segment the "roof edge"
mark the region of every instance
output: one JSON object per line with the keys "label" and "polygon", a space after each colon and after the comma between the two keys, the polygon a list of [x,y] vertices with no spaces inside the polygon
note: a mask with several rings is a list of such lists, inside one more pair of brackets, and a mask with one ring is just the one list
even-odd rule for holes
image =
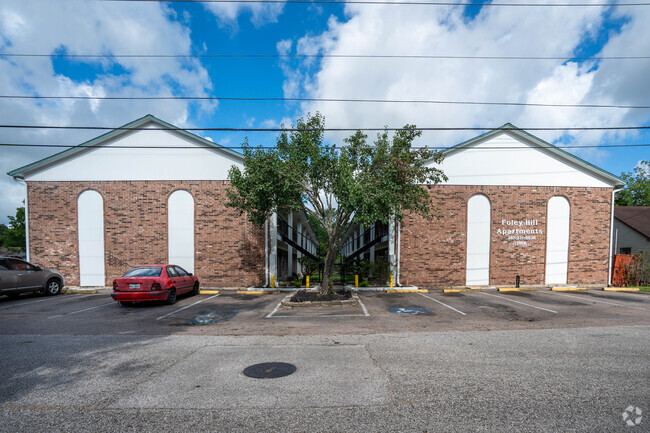
{"label": "roof edge", "polygon": [[172,133],[176,132],[189,138],[200,142],[205,145],[225,152],[239,159],[243,159],[243,155],[233,150],[219,144],[206,139],[195,134],[164,121],[150,114],[148,114],[142,117],[75,146],[34,162],[8,172],[7,175],[17,178],[22,178],[29,173],[37,170],[45,166],[66,158],[110,139],[118,137],[123,134],[131,132],[131,128],[135,128],[146,123],[151,122],[156,123]]}
{"label": "roof edge", "polygon": [[521,129],[510,123],[506,123],[500,127],[491,130],[465,141],[444,150],[442,152],[445,157],[472,146],[493,137],[503,133],[511,134],[548,150],[557,156],[569,162],[577,165],[587,170],[593,175],[606,180],[614,187],[621,187],[625,185],[624,181],[619,177],[584,160],[583,159],[568,152],[559,147],[552,144]]}

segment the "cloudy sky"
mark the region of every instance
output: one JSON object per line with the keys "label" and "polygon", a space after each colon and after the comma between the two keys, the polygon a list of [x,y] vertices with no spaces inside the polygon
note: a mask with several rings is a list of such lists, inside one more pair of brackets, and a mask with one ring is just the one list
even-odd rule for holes
{"label": "cloudy sky", "polygon": [[[2,0],[0,8],[0,95],[81,96],[181,96],[370,99],[636,106],[650,106],[650,59],[619,59],[623,57],[650,56],[650,6],[545,7],[453,6],[332,4],[119,2],[105,1]],[[581,108],[448,104],[329,102],[298,102],[151,100],[40,100],[0,98],[1,125],[119,126],[149,113],[180,127],[274,128],[308,112],[320,111],[331,128],[398,127],[408,123],[423,127],[497,127],[509,121],[522,128],[555,127],[650,126],[650,109],[626,108]],[[24,188],[5,173],[54,153],[62,149],[1,146],[0,151],[0,224],[24,200]],[[559,146],[650,144],[650,133],[639,131],[556,131],[532,131]],[[631,171],[640,159],[650,159],[650,147],[577,148],[569,151],[615,174]],[[96,131],[0,128],[0,143],[51,144],[75,145],[100,134]],[[55,54],[147,55],[154,54],[208,55],[221,54],[317,54],[325,57],[59,57]],[[273,133],[226,133],[207,131],[198,133],[226,146],[239,146],[247,134],[252,144],[273,145]],[[480,133],[476,131],[426,132],[418,144],[448,147]],[[470,57],[462,59],[335,57],[339,55],[416,55]],[[542,57],[547,59],[478,59],[476,57]],[[620,57],[616,59],[565,60],[578,57]],[[343,135],[330,134],[327,139],[340,144]],[[14,54],[42,54],[28,58]]]}

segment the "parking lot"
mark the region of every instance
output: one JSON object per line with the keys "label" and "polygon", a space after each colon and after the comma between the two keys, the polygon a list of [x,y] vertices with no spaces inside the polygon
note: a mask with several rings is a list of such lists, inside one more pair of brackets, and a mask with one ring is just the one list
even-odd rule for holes
{"label": "parking lot", "polygon": [[16,299],[0,298],[0,322],[4,334],[57,334],[90,335],[102,334],[153,335],[188,334],[197,335],[320,335],[455,331],[616,326],[650,324],[650,296],[643,293],[616,293],[591,290],[584,292],[559,292],[543,291],[521,292],[488,291],[445,294],[439,292],[390,294],[361,291],[357,305],[321,307],[289,308],[280,305],[288,293],[251,295],[225,291],[217,295],[202,295],[180,298],[176,304],[142,303],[127,307],[120,306],[110,298],[110,290],[95,294],[76,294],[47,297],[24,295]]}

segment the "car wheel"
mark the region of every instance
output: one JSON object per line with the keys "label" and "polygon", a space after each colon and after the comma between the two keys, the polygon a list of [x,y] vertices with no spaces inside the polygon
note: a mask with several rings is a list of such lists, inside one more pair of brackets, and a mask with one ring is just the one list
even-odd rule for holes
{"label": "car wheel", "polygon": [[195,283],[193,289],[191,293],[194,296],[199,294],[199,285],[198,281],[196,282]]}
{"label": "car wheel", "polygon": [[176,301],[176,290],[172,288],[169,293],[166,302],[166,304],[171,305],[175,303]]}
{"label": "car wheel", "polygon": [[60,282],[56,279],[49,279],[47,283],[45,289],[45,294],[49,296],[57,295],[60,291],[61,290],[61,286]]}
{"label": "car wheel", "polygon": [[133,301],[119,301],[120,305],[123,306],[131,306],[133,303]]}

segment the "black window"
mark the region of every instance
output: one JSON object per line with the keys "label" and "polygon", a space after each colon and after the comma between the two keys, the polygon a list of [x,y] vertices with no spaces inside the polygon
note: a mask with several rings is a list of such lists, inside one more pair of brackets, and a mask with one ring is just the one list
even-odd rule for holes
{"label": "black window", "polygon": [[178,275],[178,276],[182,277],[184,276],[188,276],[188,273],[182,268],[178,266],[176,266],[175,269]]}
{"label": "black window", "polygon": [[5,270],[9,270],[9,266],[5,259],[0,259],[0,271]]}
{"label": "black window", "polygon": [[137,267],[130,270],[124,274],[124,277],[156,277],[160,276],[162,271],[162,267]]}
{"label": "black window", "polygon": [[627,247],[623,248],[620,248],[620,254],[632,254],[632,252],[631,247]]}
{"label": "black window", "polygon": [[18,259],[7,259],[12,270],[18,270],[35,271],[36,269],[34,266],[28,263]]}
{"label": "black window", "polygon": [[170,266],[168,266],[167,269],[167,273],[169,277],[178,277],[178,275],[175,270],[174,267]]}

